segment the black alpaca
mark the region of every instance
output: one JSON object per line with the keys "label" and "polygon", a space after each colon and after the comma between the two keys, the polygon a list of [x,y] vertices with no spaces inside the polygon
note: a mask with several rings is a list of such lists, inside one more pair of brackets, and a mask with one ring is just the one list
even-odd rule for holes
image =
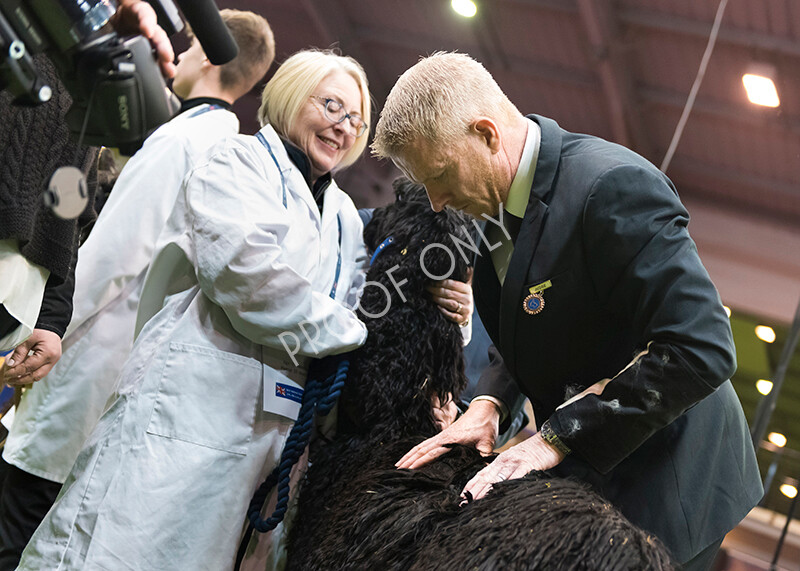
{"label": "black alpaca", "polygon": [[434,214],[422,188],[401,180],[395,183],[397,202],[377,211],[363,233],[368,247],[374,254],[361,304],[367,315],[381,315],[367,320],[369,334],[365,346],[352,354],[349,378],[340,400],[337,438],[312,452],[312,464],[300,489],[297,515],[289,537],[289,570],[372,569],[539,569],[632,570],[672,568],[668,554],[659,541],[635,527],[605,501],[582,484],[537,473],[497,485],[485,498],[461,507],[460,491],[469,479],[489,461],[471,449],[458,446],[437,461],[419,470],[396,470],[393,464],[414,445],[437,432],[431,406],[432,395],[457,397],[465,386],[461,333],[458,326],[445,319],[424,289],[432,276],[441,276],[452,269],[452,278],[464,280],[468,268],[452,237],[468,243],[465,230],[475,228],[465,216],[450,210]]}

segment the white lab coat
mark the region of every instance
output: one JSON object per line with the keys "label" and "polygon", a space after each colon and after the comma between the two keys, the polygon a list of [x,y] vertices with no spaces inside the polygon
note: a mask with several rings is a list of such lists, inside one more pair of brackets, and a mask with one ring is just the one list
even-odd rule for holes
{"label": "white lab coat", "polygon": [[100,417],[113,390],[114,384],[132,347],[136,312],[143,281],[158,238],[173,208],[184,178],[194,165],[215,142],[238,133],[240,123],[233,112],[204,104],[185,111],[155,131],[124,167],[88,239],[80,249],[76,272],[73,318],[62,342],[63,356],[46,378],[34,384],[25,394],[17,410],[3,453],[4,460],[29,473],[56,482],[64,482],[84,442]]}
{"label": "white lab coat", "polygon": [[[87,441],[57,501],[27,547],[19,569],[229,570],[232,566],[252,493],[276,464],[294,419],[264,410],[264,396],[274,395],[275,380],[303,385],[310,358],[352,350],[365,342],[366,328],[344,304],[365,257],[361,222],[350,199],[332,183],[326,191],[322,220],[303,176],[289,159],[275,131],[269,125],[261,130],[272,153],[253,136],[237,136],[219,144],[186,180],[146,278],[138,314],[143,327],[120,377],[118,396]],[[298,339],[297,367],[293,365],[278,336],[287,331]],[[341,273],[335,299],[330,298],[340,241],[337,220],[341,218]],[[309,339],[298,324],[305,320]]]}

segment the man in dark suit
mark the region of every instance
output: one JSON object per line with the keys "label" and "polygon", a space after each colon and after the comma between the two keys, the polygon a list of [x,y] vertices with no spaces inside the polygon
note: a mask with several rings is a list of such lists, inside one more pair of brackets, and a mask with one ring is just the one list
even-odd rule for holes
{"label": "man in dark suit", "polygon": [[397,465],[403,468],[416,468],[447,451],[446,443],[463,442],[488,454],[502,422],[523,392],[531,401],[540,432],[501,454],[465,486],[465,494],[480,499],[496,481],[520,477],[534,469],[580,478],[594,487],[635,523],[659,537],[686,569],[708,569],[725,535],[757,504],[763,492],[753,449],[741,406],[728,378],[735,371],[735,354],[728,318],[687,230],[689,217],[669,179],[639,155],[602,139],[563,131],[551,118],[521,115],[482,66],[464,54],[437,54],[422,60],[399,78],[382,111],[373,147],[377,155],[390,158],[412,179],[425,185],[434,211],[449,205],[489,222],[477,256],[474,282],[476,305],[493,342],[492,363],[480,380],[477,394],[466,413],[447,430],[413,448]]}

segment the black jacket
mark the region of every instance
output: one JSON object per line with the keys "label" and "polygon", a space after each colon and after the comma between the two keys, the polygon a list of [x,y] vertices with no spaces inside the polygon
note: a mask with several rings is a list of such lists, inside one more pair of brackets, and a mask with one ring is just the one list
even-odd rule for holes
{"label": "black jacket", "polygon": [[[538,425],[547,420],[560,439],[573,451],[556,470],[588,481],[637,524],[659,536],[683,563],[735,526],[759,500],[763,492],[754,453],[740,403],[728,379],[735,369],[735,352],[728,318],[687,230],[689,217],[670,181],[648,161],[625,148],[594,137],[566,132],[549,118],[529,116],[542,127],[541,146],[529,203],[518,235],[504,285],[501,289],[485,244],[475,270],[476,305],[496,348],[493,364],[479,383],[478,391],[514,403],[519,389],[531,399]],[[529,314],[522,307],[532,288],[550,283],[540,292],[545,302],[539,314]]]}
{"label": "black jacket", "polygon": [[[19,107],[11,104],[11,97],[7,92],[0,93],[0,207],[0,239],[12,238],[17,240],[21,254],[31,262],[41,266],[50,271],[38,322],[35,327],[53,331],[63,336],[71,317],[74,282],[74,272],[80,227],[94,219],[93,197],[96,184],[96,148],[77,145],[66,124],[65,116],[72,103],[72,99],[59,79],[51,62],[43,55],[37,55],[35,63],[53,89],[53,95],[50,101],[35,107]],[[57,168],[66,165],[77,166],[87,175],[89,198],[87,208],[77,220],[65,220],[58,217],[43,203],[42,196],[50,178]]]}

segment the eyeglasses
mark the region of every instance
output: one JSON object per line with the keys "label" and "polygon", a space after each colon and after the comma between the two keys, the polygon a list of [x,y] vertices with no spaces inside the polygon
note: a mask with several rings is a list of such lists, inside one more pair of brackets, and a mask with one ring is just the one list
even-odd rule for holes
{"label": "eyeglasses", "polygon": [[364,121],[360,115],[352,115],[346,112],[342,103],[332,99],[314,95],[311,95],[310,98],[314,99],[322,105],[325,117],[330,121],[336,124],[342,123],[345,119],[349,119],[349,123],[355,132],[355,136],[359,137],[367,131],[369,126]]}

